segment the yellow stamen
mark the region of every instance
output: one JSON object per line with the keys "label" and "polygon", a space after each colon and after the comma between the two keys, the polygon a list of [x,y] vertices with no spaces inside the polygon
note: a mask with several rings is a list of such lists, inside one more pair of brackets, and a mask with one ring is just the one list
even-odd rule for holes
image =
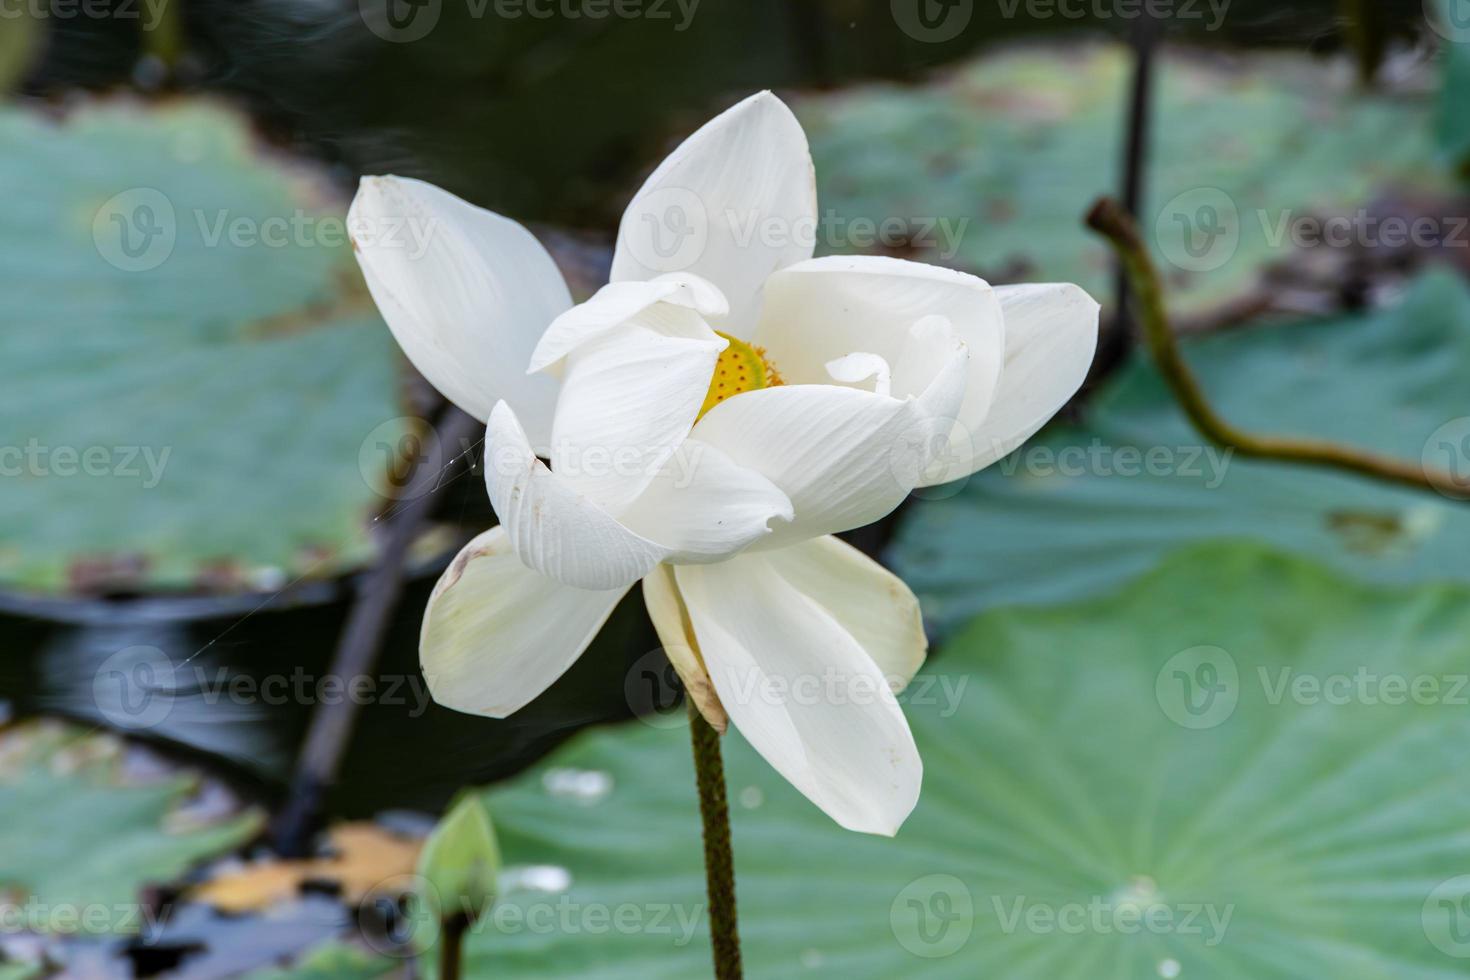
{"label": "yellow stamen", "polygon": [[707,395],[699,414],[700,418],[717,404],[741,393],[785,384],[779,373],[767,358],[764,348],[751,345],[722,332],[716,332],[729,342],[729,346],[719,355]]}

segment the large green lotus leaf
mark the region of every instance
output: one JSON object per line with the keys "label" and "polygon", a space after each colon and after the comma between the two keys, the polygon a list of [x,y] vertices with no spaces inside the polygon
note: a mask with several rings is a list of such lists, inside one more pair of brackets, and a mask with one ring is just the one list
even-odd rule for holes
{"label": "large green lotus leaf", "polygon": [[[1470,932],[1453,933],[1451,919],[1470,872],[1470,786],[1460,765],[1470,725],[1463,682],[1470,659],[1470,593],[1450,588],[1397,592],[1351,583],[1311,564],[1241,545],[1190,552],[1107,600],[1053,608],[990,612],[948,645],[903,697],[927,771],[919,807],[892,841],[844,832],[782,781],[735,733],[725,739],[746,974],[766,978],[1106,978],[1202,977],[1238,980],[1440,978],[1463,976]],[[470,941],[470,975],[480,977],[685,978],[709,974],[698,823],[685,727],[667,719],[585,734],[516,783],[487,795],[508,861],[536,867],[506,875],[548,884],[543,894],[512,887]],[[1375,702],[1406,697],[1386,683],[1345,704],[1334,678],[1360,673],[1437,682],[1441,703]],[[1301,677],[1321,679],[1330,693],[1314,699]],[[1280,695],[1282,674],[1299,694]]]}
{"label": "large green lotus leaf", "polygon": [[0,185],[7,189],[7,212],[0,239],[0,288],[7,298],[0,353],[8,381],[0,390],[0,584],[52,591],[97,577],[131,587],[232,586],[348,567],[370,553],[366,529],[375,497],[359,467],[359,454],[378,425],[399,415],[394,345],[362,287],[345,236],[341,202],[315,173],[293,167],[256,146],[242,118],[213,104],[178,102],[159,109],[112,103],[75,112],[62,123],[18,110],[0,112]]}
{"label": "large green lotus leaf", "polygon": [[[1228,458],[1219,450],[1201,445],[1151,365],[1138,360],[1102,389],[1085,408],[1086,427],[1058,427],[964,484],[938,488],[909,508],[889,557],[920,595],[930,623],[945,631],[989,606],[1062,600],[1092,594],[1148,570],[1173,548],[1204,540],[1248,539],[1312,557],[1363,579],[1388,582],[1470,580],[1470,503],[1353,476],[1292,465]],[[1416,282],[1395,306],[1368,315],[1231,332],[1185,342],[1185,354],[1223,416],[1253,431],[1320,436],[1448,470],[1470,487],[1470,390],[1464,378],[1470,363],[1470,290],[1450,273],[1433,272]]]}
{"label": "large green lotus leaf", "polygon": [[114,736],[89,733],[73,726],[36,722],[7,729],[0,737],[0,903],[14,905],[11,919],[30,931],[136,932],[145,924],[137,903],[145,886],[172,883],[199,862],[239,845],[260,830],[260,816],[193,800],[200,784],[196,776],[163,769],[154,761],[133,756]]}
{"label": "large green lotus leaf", "polygon": [[[908,222],[910,242],[894,224],[885,244],[917,258],[969,269],[996,281],[1071,281],[1104,298],[1110,294],[1111,260],[1105,246],[1082,226],[1082,218],[1097,195],[1118,193],[1131,55],[1118,46],[1074,46],[993,52],[924,86],[881,85],[803,98],[794,105],[811,138],[826,229],[818,247],[836,252],[884,250],[871,242],[874,230],[851,221]],[[1211,308],[1248,290],[1266,263],[1288,256],[1292,238],[1280,236],[1282,217],[1351,214],[1387,187],[1438,187],[1428,94],[1362,94],[1347,62],[1313,62],[1298,55],[1252,54],[1227,59],[1198,51],[1168,49],[1160,58],[1143,228],[1179,266],[1171,268],[1171,305],[1183,313]]]}

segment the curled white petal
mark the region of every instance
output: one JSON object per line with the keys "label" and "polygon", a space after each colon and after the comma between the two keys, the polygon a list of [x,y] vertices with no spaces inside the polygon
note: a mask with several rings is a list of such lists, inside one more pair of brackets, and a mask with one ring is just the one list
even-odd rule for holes
{"label": "curled white petal", "polygon": [[486,477],[489,496],[514,552],[526,566],[566,585],[593,590],[627,588],[672,554],[672,550],[639,536],[546,467],[535,454],[513,412],[503,401],[493,409],[487,430]]}

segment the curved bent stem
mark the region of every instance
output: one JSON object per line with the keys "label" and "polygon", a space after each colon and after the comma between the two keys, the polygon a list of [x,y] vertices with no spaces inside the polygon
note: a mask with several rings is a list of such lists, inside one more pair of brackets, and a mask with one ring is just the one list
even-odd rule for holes
{"label": "curved bent stem", "polygon": [[1086,218],[1088,226],[1109,240],[1121,260],[1130,283],[1138,322],[1155,363],[1191,423],[1200,434],[1221,448],[1234,449],[1239,455],[1348,471],[1388,482],[1434,491],[1459,500],[1470,494],[1470,488],[1450,473],[1328,441],[1263,435],[1243,431],[1223,419],[1210,404],[1197,378],[1182,356],[1167,315],[1159,276],[1133,220],[1115,200],[1104,198],[1096,202]]}

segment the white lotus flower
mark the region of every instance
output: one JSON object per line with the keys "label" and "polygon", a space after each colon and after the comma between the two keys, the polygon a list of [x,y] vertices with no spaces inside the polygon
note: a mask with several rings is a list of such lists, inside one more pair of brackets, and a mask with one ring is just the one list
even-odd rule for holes
{"label": "white lotus flower", "polygon": [[[453,402],[487,422],[487,489],[502,524],[469,543],[438,583],[424,617],[421,663],[435,700],[461,711],[504,718],[538,696],[578,658],[625,593],[638,581],[661,640],[698,708],[722,732],[728,720],[789,781],[845,828],[893,835],[917,802],[923,767],[894,693],[914,675],[927,651],[916,597],[895,576],[833,536],[889,514],[916,486],[962,477],[1008,453],[1041,427],[1080,385],[1094,353],[1098,307],[1082,290],[1066,284],[993,288],[971,275],[887,257],[812,257],[817,215],[813,171],[805,136],[785,104],[763,92],[722,113],[683,143],[648,179],[623,217],[609,285],[577,307],[547,251],[522,226],[417,180],[366,177],[349,216],[368,285],[395,336],[417,368]],[[408,249],[392,227],[428,231]]]}

